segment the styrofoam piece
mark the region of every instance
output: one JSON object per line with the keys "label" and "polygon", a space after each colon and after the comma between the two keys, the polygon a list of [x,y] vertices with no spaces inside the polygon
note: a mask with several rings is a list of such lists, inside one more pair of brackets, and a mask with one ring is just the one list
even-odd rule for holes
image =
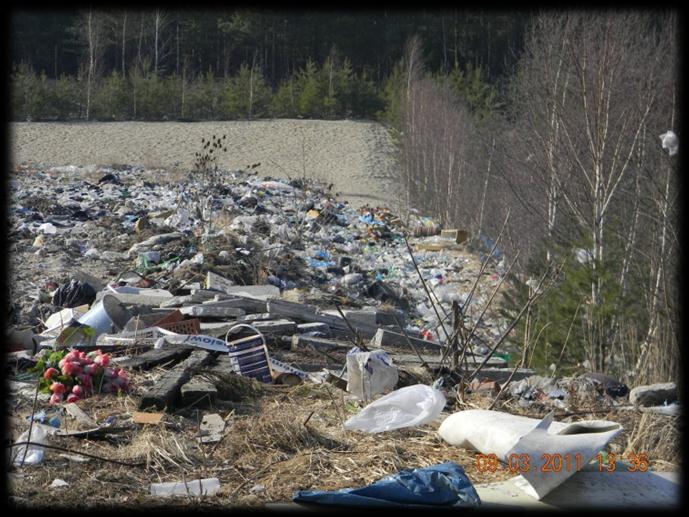
{"label": "styrofoam piece", "polygon": [[220,488],[220,483],[218,478],[206,478],[182,482],[151,483],[150,488],[150,494],[154,496],[166,497],[175,496],[186,496],[190,495],[195,496],[207,496],[216,494]]}

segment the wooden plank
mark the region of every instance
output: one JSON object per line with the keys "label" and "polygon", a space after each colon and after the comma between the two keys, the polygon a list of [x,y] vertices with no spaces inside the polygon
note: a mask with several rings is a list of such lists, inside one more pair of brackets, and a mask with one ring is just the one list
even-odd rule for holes
{"label": "wooden plank", "polygon": [[140,402],[139,409],[143,409],[154,407],[157,409],[164,409],[172,406],[176,401],[180,387],[188,381],[191,375],[190,371],[194,368],[204,366],[210,363],[216,354],[203,350],[194,350],[189,357],[166,373],[157,381],[155,385],[144,393]]}
{"label": "wooden plank", "polygon": [[141,412],[134,412],[132,415],[133,422],[139,424],[158,425],[162,420],[164,413],[156,412],[157,413]]}
{"label": "wooden plank", "polygon": [[179,361],[189,356],[194,348],[181,345],[173,348],[166,348],[149,350],[138,356],[126,360],[119,363],[119,367],[131,369],[146,370],[158,365],[174,361]]}

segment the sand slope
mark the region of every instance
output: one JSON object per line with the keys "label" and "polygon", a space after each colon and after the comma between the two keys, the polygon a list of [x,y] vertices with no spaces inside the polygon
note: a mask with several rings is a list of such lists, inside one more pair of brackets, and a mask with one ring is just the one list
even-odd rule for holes
{"label": "sand slope", "polygon": [[399,195],[392,178],[397,168],[393,145],[385,128],[381,124],[370,122],[279,119],[275,120],[181,123],[171,122],[11,123],[10,130],[12,159],[15,163],[40,162],[52,165],[134,164],[152,167],[187,169],[193,166],[195,152],[200,151],[202,137],[207,139],[214,135],[227,134],[227,153],[222,154],[221,165],[230,168],[243,168],[260,162],[259,173],[265,175],[300,177],[305,174],[334,184],[334,189],[356,206],[363,204],[396,206]]}

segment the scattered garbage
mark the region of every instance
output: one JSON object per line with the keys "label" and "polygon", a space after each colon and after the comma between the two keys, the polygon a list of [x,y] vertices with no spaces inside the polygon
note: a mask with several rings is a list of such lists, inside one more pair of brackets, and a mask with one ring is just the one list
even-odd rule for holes
{"label": "scattered garbage", "polygon": [[[466,410],[451,415],[445,419],[438,430],[440,437],[451,445],[478,450],[484,454],[491,454],[514,469],[522,477],[517,480],[518,486],[531,496],[540,499],[584,466],[622,430],[622,426],[614,422],[599,420],[587,420],[571,423],[554,422],[552,413],[541,420],[497,411],[483,410]],[[548,469],[547,456],[569,459],[569,468]]]}
{"label": "scattered garbage", "polygon": [[476,507],[480,506],[480,499],[471,482],[460,465],[451,462],[422,468],[406,469],[377,481],[370,485],[362,488],[350,488],[333,491],[297,491],[292,498],[295,502],[334,506],[360,507],[433,506]]}
{"label": "scattered garbage", "polygon": [[[438,418],[448,402],[454,408],[455,396],[496,396],[534,412],[576,409],[583,402],[618,410],[631,403],[664,419],[680,410],[675,396],[627,386],[613,378],[595,373],[561,378],[537,376],[531,369],[507,367],[522,351],[509,348],[491,350],[506,327],[498,310],[483,310],[504,274],[504,255],[486,235],[479,236],[479,252],[471,252],[468,231],[442,228],[438,222],[412,211],[407,221],[386,208],[366,206],[356,209],[333,198],[324,184],[304,179],[287,181],[244,171],[218,171],[224,182],[212,187],[193,178],[177,183],[142,168],[126,166],[92,169],[98,174],[88,181],[82,167],[24,169],[11,183],[9,233],[12,244],[9,343],[10,411],[22,410],[12,436],[28,433],[23,425],[32,424],[32,447],[12,447],[14,465],[18,451],[27,451],[25,466],[44,463],[42,443],[53,433],[65,439],[111,439],[119,444],[143,435],[186,434],[175,446],[185,457],[162,460],[189,465],[198,451],[219,451],[235,429],[252,444],[252,452],[268,450],[267,438],[281,443],[280,459],[318,443],[319,450],[342,452],[338,439],[349,443],[375,439],[343,431],[374,433],[423,426]],[[406,471],[385,479],[386,487],[342,490],[333,500],[345,495],[370,504],[477,505],[461,466],[446,464]],[[615,434],[617,428],[572,427],[574,434],[555,433],[564,424],[531,418],[521,431],[510,434],[508,422],[498,431],[506,434],[504,454],[539,450],[576,436]],[[453,334],[452,303],[458,302],[465,326],[472,327],[472,350],[455,371],[442,356],[448,335]],[[153,483],[149,493],[160,496],[214,494],[220,489],[216,477],[185,482]],[[242,496],[270,497],[276,487],[242,468]],[[241,428],[267,404],[253,404],[267,394],[274,398],[276,412],[282,410],[279,426],[266,419]],[[558,480],[534,480],[524,476],[538,498]],[[474,380],[462,383],[462,370],[485,364]],[[487,440],[491,435],[476,417],[470,425]],[[335,426],[341,437],[326,436],[326,426]],[[69,460],[82,462],[85,458],[74,453]],[[33,412],[36,380],[40,383]]]}
{"label": "scattered garbage", "polygon": [[361,412],[347,420],[344,424],[344,428],[348,430],[358,430],[370,433],[376,433],[408,427],[417,427],[433,421],[439,416],[446,403],[445,396],[438,390],[425,385],[418,384],[398,389],[380,398],[363,408]]}

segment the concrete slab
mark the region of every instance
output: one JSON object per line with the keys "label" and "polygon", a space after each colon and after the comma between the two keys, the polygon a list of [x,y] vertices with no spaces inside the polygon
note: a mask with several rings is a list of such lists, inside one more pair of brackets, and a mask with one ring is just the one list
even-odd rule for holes
{"label": "concrete slab", "polygon": [[639,509],[637,508],[662,509],[678,508],[680,501],[679,472],[628,472],[618,463],[619,469],[613,472],[598,472],[596,468],[589,466],[574,475],[539,501],[528,495],[514,484],[514,478],[504,482],[474,485],[482,502],[481,509],[586,509],[603,508],[607,509],[620,508]]}

